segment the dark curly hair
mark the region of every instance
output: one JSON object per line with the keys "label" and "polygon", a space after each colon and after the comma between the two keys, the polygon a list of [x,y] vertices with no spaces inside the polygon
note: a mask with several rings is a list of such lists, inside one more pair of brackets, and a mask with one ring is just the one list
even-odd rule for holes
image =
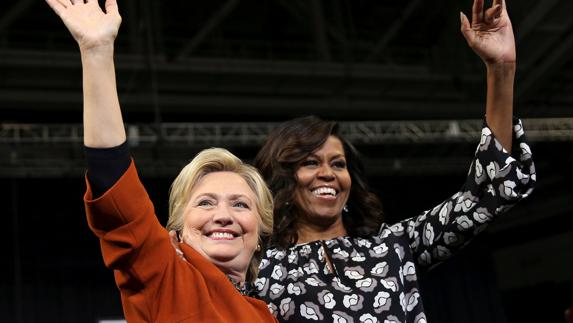
{"label": "dark curly hair", "polygon": [[329,136],[334,136],[341,140],[344,149],[348,170],[352,183],[348,203],[348,212],[343,212],[343,224],[349,236],[365,237],[376,233],[383,221],[382,205],[378,197],[370,191],[364,173],[364,169],[359,157],[359,153],[352,144],[340,136],[338,124],[332,121],[326,121],[314,116],[308,116],[290,120],[273,129],[255,159],[255,166],[259,169],[273,193],[274,199],[274,227],[271,244],[285,248],[296,243],[298,239],[297,228],[297,221],[303,214],[301,209],[294,202],[295,190],[297,186],[296,173],[299,164],[312,153],[318,149],[325,143]]}

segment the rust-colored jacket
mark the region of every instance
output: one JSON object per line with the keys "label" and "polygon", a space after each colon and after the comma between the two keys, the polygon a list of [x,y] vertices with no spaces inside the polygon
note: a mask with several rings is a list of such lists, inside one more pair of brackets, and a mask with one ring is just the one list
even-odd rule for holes
{"label": "rust-colored jacket", "polygon": [[120,290],[125,319],[130,322],[276,322],[263,301],[241,295],[219,269],[189,246],[181,244],[187,262],[179,258],[170,242],[167,230],[157,220],[152,203],[138,177],[133,161],[130,167],[114,186],[97,199],[93,199],[89,181],[84,199],[89,226],[100,240],[105,265],[114,271],[116,282]]}

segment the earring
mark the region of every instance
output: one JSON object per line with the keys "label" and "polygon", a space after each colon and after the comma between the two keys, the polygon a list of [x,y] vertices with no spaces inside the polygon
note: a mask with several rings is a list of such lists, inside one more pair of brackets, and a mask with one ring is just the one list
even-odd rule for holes
{"label": "earring", "polygon": [[261,251],[261,245],[259,244],[257,244],[256,251],[259,252]]}
{"label": "earring", "polygon": [[348,213],[349,211],[348,205],[346,205],[348,204],[344,205],[343,210],[344,212]]}

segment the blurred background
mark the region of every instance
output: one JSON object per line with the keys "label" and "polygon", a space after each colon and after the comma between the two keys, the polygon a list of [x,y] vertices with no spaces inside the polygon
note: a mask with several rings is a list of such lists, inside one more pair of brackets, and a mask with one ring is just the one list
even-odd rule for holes
{"label": "blurred background", "polygon": [[[485,67],[468,47],[459,30],[459,11],[471,13],[471,1],[279,0],[243,1],[235,0],[187,1],[118,0],[123,21],[116,47],[116,64],[119,92],[132,151],[161,221],[166,223],[168,187],[180,168],[201,149],[213,146],[227,147],[244,159],[252,160],[270,128],[289,118],[310,114],[340,121],[345,133],[362,152],[371,183],[384,203],[387,222],[395,222],[429,209],[458,190],[462,184],[477,143],[485,109]],[[111,272],[104,267],[97,240],[86,226],[82,198],[85,189],[81,124],[82,86],[80,58],[74,39],[43,0],[1,0],[0,7],[0,147],[1,244],[6,252],[0,261],[0,322],[91,322],[122,317],[119,295]],[[452,260],[423,275],[423,297],[430,322],[564,322],[563,311],[573,303],[573,24],[571,0],[507,1],[517,40],[518,60],[515,112],[523,120],[535,157],[539,182],[533,195],[495,223]]]}

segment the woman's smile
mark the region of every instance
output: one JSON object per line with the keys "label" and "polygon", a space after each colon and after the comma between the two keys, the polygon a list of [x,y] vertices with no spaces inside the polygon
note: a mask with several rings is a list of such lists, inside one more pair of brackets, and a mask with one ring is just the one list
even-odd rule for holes
{"label": "woman's smile", "polygon": [[351,186],[351,178],[347,168],[344,149],[341,141],[336,136],[330,136],[321,147],[309,155],[306,159],[302,161],[296,173],[296,177],[298,186],[295,192],[295,200],[297,204],[303,211],[306,217],[313,222],[325,220],[330,223],[334,219],[340,217],[348,199]]}

